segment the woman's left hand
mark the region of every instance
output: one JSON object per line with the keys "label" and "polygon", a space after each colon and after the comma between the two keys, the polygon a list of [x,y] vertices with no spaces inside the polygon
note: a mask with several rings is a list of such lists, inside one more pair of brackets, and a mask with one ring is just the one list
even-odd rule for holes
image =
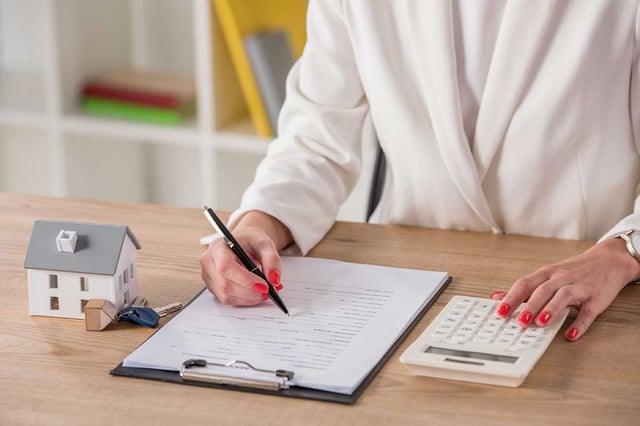
{"label": "woman's left hand", "polygon": [[623,239],[613,238],[597,244],[581,254],[551,265],[544,266],[535,272],[517,280],[507,293],[498,291],[492,293],[491,298],[503,300],[496,312],[498,316],[507,317],[523,302],[527,302],[517,319],[521,325],[526,326],[532,323],[542,327],[546,326],[567,307],[575,307],[579,312],[575,320],[567,330],[564,336],[571,341],[575,341],[585,333],[597,316],[609,306],[624,286],[640,276],[640,262],[636,261],[627,251]]}

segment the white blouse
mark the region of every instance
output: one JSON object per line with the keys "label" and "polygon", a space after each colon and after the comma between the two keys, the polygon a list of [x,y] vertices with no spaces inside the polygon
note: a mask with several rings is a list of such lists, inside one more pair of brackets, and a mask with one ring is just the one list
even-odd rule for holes
{"label": "white blouse", "polygon": [[508,0],[432,0],[311,0],[308,7],[307,46],[287,79],[287,98],[280,115],[278,135],[231,220],[232,224],[248,210],[261,210],[276,217],[288,227],[303,254],[312,248],[334,223],[339,208],[355,184],[360,172],[363,127],[370,117],[387,160],[385,187],[371,222],[576,239],[598,239],[632,227],[640,228],[640,0]]}

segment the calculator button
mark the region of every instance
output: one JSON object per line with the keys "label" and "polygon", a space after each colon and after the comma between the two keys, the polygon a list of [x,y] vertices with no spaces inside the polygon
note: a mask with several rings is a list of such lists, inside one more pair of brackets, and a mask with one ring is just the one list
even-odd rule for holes
{"label": "calculator button", "polygon": [[512,343],[513,339],[503,336],[501,336],[497,338],[495,342],[496,344],[505,345]]}
{"label": "calculator button", "polygon": [[438,326],[435,331],[442,332],[446,333],[447,334],[454,329],[454,326],[450,324],[443,323]]}
{"label": "calculator button", "polygon": [[452,318],[463,318],[466,313],[466,310],[462,309],[454,309],[448,313],[448,316]]}
{"label": "calculator button", "polygon": [[505,330],[519,332],[523,329],[522,328],[519,324],[510,322],[505,326]]}
{"label": "calculator button", "polygon": [[448,317],[444,319],[442,325],[448,325],[452,327],[457,325],[460,321],[460,320],[455,318],[449,317]]}
{"label": "calculator button", "polygon": [[497,329],[483,328],[478,333],[479,336],[485,336],[490,338],[491,337],[496,335],[498,330]]}
{"label": "calculator button", "polygon": [[490,343],[493,337],[492,335],[480,334],[478,334],[473,340],[474,342],[481,343]]}
{"label": "calculator button", "polygon": [[496,304],[489,301],[481,301],[475,306],[474,311],[479,313],[484,314],[491,311],[494,307],[495,305]]}
{"label": "calculator button", "polygon": [[464,331],[457,331],[452,337],[459,341],[467,341],[472,335],[472,333]]}
{"label": "calculator button", "polygon": [[535,339],[531,339],[521,338],[517,343],[523,347],[529,347],[536,341]]}
{"label": "calculator button", "polygon": [[497,330],[504,324],[504,321],[502,320],[492,320],[494,319],[487,321],[485,325],[484,324],[484,328],[488,329]]}
{"label": "calculator button", "polygon": [[463,324],[466,326],[476,327],[480,325],[480,320],[476,319],[468,318]]}
{"label": "calculator button", "polygon": [[467,337],[466,337],[454,335],[447,339],[446,338],[446,342],[453,345],[460,344],[467,342],[470,339]]}
{"label": "calculator button", "polygon": [[535,337],[540,337],[544,332],[544,328],[538,327],[530,327],[526,329],[525,335]]}
{"label": "calculator button", "polygon": [[496,340],[496,343],[503,344],[510,344],[515,340],[518,335],[519,334],[511,331],[507,331],[500,334]]}
{"label": "calculator button", "polygon": [[447,331],[437,330],[432,333],[432,337],[434,338],[434,341],[438,341],[438,342],[442,339],[447,338],[445,337],[449,334]]}

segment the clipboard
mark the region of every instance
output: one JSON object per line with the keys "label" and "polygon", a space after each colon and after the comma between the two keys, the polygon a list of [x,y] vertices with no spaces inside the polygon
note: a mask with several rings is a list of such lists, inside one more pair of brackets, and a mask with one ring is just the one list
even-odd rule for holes
{"label": "clipboard", "polygon": [[[181,371],[173,371],[123,366],[122,362],[109,373],[116,376],[139,378],[188,385],[272,395],[346,404],[354,404],[389,358],[410,332],[417,324],[451,280],[449,276],[415,317],[406,327],[385,353],[350,395],[346,394],[315,389],[298,386],[288,386],[289,375],[285,381],[278,373],[282,374],[289,373],[295,376],[295,371],[281,370],[261,370],[259,366],[249,365],[252,370],[264,373],[266,378],[270,376],[272,382],[285,383],[279,386],[263,386],[251,380],[237,381],[238,374],[221,374],[225,368],[230,370],[240,364],[248,364],[241,360],[231,360],[226,364],[207,363],[203,360],[186,359],[183,363]],[[210,367],[215,367],[216,373],[212,374],[201,370]],[[205,288],[194,297],[187,305],[191,303],[204,291],[209,291]],[[173,318],[163,325],[168,324]]]}

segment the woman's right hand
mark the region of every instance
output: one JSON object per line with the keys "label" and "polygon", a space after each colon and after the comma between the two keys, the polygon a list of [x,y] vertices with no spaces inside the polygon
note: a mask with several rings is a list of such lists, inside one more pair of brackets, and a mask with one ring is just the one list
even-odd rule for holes
{"label": "woman's right hand", "polygon": [[[264,280],[247,270],[231,249],[227,246],[222,238],[217,238],[211,243],[206,251],[200,257],[202,279],[212,293],[224,304],[240,306],[256,305],[267,299],[268,287]],[[290,231],[278,220],[261,212],[253,211],[247,213],[236,225],[233,232],[235,238],[264,273],[277,291],[282,290],[281,277],[281,260],[277,250],[287,245],[292,241]]]}

